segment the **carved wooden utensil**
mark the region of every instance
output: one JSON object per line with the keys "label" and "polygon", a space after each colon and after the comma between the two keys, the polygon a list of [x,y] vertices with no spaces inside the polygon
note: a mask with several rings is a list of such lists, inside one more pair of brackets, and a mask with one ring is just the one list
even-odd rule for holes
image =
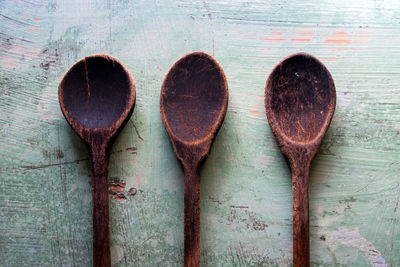
{"label": "carved wooden utensil", "polygon": [[178,60],[171,68],[165,78],[162,86],[160,100],[160,110],[163,123],[170,138],[174,151],[184,170],[184,266],[200,266],[200,165],[209,153],[213,141],[225,117],[228,101],[228,90],[226,78],[220,65],[210,56],[201,52],[196,52],[187,55]]}
{"label": "carved wooden utensil", "polygon": [[294,266],[310,266],[309,235],[309,199],[308,195],[309,175],[309,167],[330,124],[336,106],[336,93],[333,80],[328,70],[319,60],[308,54],[299,53],[287,57],[276,66],[267,79],[265,91],[265,107],[270,126],[283,154],[288,158],[292,173],[293,213],[293,254]]}
{"label": "carved wooden utensil", "polygon": [[136,94],[134,81],[128,70],[117,60],[107,55],[93,55],[79,61],[70,68],[63,78],[59,86],[59,100],[62,112],[72,128],[88,146],[90,151],[92,168],[92,182],[93,228],[93,266],[100,267],[107,267],[111,265],[110,258],[110,243],[108,193],[108,172],[109,150],[114,139],[132,114],[134,107]]}

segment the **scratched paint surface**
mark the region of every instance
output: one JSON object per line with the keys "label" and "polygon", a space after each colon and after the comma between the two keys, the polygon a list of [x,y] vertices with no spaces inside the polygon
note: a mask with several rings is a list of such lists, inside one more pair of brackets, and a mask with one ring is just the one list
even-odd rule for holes
{"label": "scratched paint surface", "polygon": [[312,265],[400,266],[400,226],[399,222],[400,170],[400,2],[394,0],[382,1],[274,1],[156,1],[0,0],[0,261],[2,266],[91,266],[91,192],[87,149],[63,119],[58,103],[57,86],[62,76],[74,62],[89,54],[107,53],[121,60],[133,74],[137,89],[137,103],[133,116],[114,144],[110,162],[110,190],[112,261],[114,266],[175,266],[183,264],[183,190],[182,171],[174,155],[159,115],[159,93],[163,78],[171,65],[185,53],[201,50],[214,55],[226,72],[230,93],[227,116],[201,174],[201,260],[203,266],[291,266],[291,194],[290,171],[275,142],[267,123],[263,103],[264,85],[269,72],[280,59],[292,53],[301,51],[313,54],[326,64],[335,81],[337,92],[337,107],[330,129],[311,168],[310,195],[311,257]]}

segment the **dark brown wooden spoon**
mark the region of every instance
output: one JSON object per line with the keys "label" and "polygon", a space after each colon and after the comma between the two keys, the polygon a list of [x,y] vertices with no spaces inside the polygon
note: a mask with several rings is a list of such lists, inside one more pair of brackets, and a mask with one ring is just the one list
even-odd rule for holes
{"label": "dark brown wooden spoon", "polygon": [[265,106],[268,119],[271,129],[276,138],[282,152],[288,159],[292,172],[293,212],[293,254],[294,266],[309,266],[310,262],[309,229],[309,198],[308,194],[309,176],[309,165],[316,154],[331,121],[336,106],[336,93],[333,79],[325,66],[313,56],[301,52],[287,57],[276,66],[267,79],[265,91]]}
{"label": "dark brown wooden spoon", "polygon": [[106,55],[95,55],[84,58],[73,65],[64,76],[59,86],[59,100],[62,112],[72,128],[88,146],[91,155],[92,175],[93,234],[93,266],[100,267],[107,267],[111,265],[110,254],[110,240],[108,194],[108,172],[109,150],[113,141],[128,120],[134,108],[136,93],[134,80],[129,72],[118,60]]}
{"label": "dark brown wooden spoon", "polygon": [[225,117],[228,101],[228,90],[226,78],[220,65],[210,55],[200,52],[196,52],[187,55],[178,60],[171,68],[165,78],[162,86],[160,100],[160,110],[163,123],[170,138],[174,151],[184,170],[184,265],[188,267],[200,266],[200,165],[209,153],[213,141]]}

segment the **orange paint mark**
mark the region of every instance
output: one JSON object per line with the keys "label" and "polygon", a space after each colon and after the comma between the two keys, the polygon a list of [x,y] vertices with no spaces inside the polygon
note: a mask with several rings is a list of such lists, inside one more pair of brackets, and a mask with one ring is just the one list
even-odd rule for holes
{"label": "orange paint mark", "polygon": [[294,42],[309,42],[312,40],[309,38],[292,38],[291,41]]}
{"label": "orange paint mark", "polygon": [[314,34],[314,32],[302,31],[298,32],[296,32],[296,35],[305,36],[313,36]]}
{"label": "orange paint mark", "polygon": [[27,56],[31,56],[32,57],[37,56],[37,53],[33,52],[28,52],[23,55]]}
{"label": "orange paint mark", "polygon": [[43,20],[40,18],[32,18],[27,14],[23,13],[25,14],[21,14],[21,16],[22,18],[32,20],[37,22]]}
{"label": "orange paint mark", "polygon": [[33,55],[37,56],[41,51],[41,49],[40,48],[36,48],[30,47],[32,48],[28,48],[31,50],[27,53],[31,53]]}
{"label": "orange paint mark", "polygon": [[136,186],[136,188],[140,188],[140,183],[141,181],[140,176],[136,175],[133,179],[134,182]]}
{"label": "orange paint mark", "polygon": [[15,53],[17,55],[22,55],[27,49],[27,47],[19,45],[13,45],[9,50],[10,54],[13,53]]}
{"label": "orange paint mark", "polygon": [[340,31],[336,32],[331,35],[326,36],[325,41],[325,43],[342,44],[349,44],[350,42],[350,36],[346,33],[343,31]]}
{"label": "orange paint mark", "polygon": [[20,61],[19,59],[12,57],[4,57],[0,62],[1,62],[1,66],[3,69],[10,70],[17,67]]}
{"label": "orange paint mark", "polygon": [[254,115],[262,115],[265,113],[253,110],[249,112]]}
{"label": "orange paint mark", "polygon": [[269,41],[283,41],[286,39],[280,38],[265,38],[262,40]]}
{"label": "orange paint mark", "polygon": [[314,32],[309,29],[299,28],[297,28],[295,33],[294,34],[293,38],[290,40],[293,42],[310,42],[313,36],[314,36]]}
{"label": "orange paint mark", "polygon": [[282,32],[271,32],[269,36],[269,37],[262,39],[265,41],[276,41],[280,42],[285,40],[286,39],[282,38],[283,34]]}
{"label": "orange paint mark", "polygon": [[29,25],[28,30],[34,32],[39,32],[40,30],[40,28],[34,26],[30,26]]}

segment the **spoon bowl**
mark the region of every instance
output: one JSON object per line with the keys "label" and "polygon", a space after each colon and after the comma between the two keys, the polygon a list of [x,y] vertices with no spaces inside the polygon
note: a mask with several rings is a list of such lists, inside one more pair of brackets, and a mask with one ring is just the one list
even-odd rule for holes
{"label": "spoon bowl", "polygon": [[93,266],[111,266],[108,195],[108,172],[109,150],[112,143],[129,118],[133,111],[135,102],[135,84],[131,75],[121,62],[107,55],[92,55],[84,58],[73,65],[64,76],[59,86],[59,101],[61,109],[67,121],[73,129],[88,146],[91,158],[92,172],[92,182],[93,230]]}
{"label": "spoon bowl", "polygon": [[265,106],[269,124],[283,154],[288,158],[292,173],[293,209],[293,250],[294,266],[309,266],[310,262],[309,241],[309,226],[308,203],[309,167],[330,124],[336,106],[336,93],[333,80],[327,68],[316,58],[308,54],[298,53],[290,56],[281,61],[273,70],[267,79],[265,91]]}
{"label": "spoon bowl", "polygon": [[90,145],[93,136],[98,135],[108,143],[117,133],[117,131],[129,117],[133,110],[135,102],[135,84],[133,79],[129,72],[118,60],[106,55],[94,55],[86,57],[74,64],[64,76],[59,86],[59,100],[62,112],[70,125],[74,130],[86,143]]}
{"label": "spoon bowl", "polygon": [[228,95],[227,82],[223,71],[220,65],[210,56],[202,52],[194,52],[183,57],[176,62],[170,69],[164,80],[161,91],[160,106],[161,116],[165,127],[171,138],[182,143],[190,145],[195,145],[203,142],[212,141],[220,127],[226,114]]}
{"label": "spoon bowl", "polygon": [[184,266],[200,266],[200,166],[209,153],[212,143],[224,119],[226,113],[228,100],[228,87],[224,73],[220,65],[210,56],[202,52],[196,52],[187,55],[178,60],[171,68],[165,78],[161,89],[160,102],[160,111],[163,123],[170,138],[174,151],[184,170]]}
{"label": "spoon bowl", "polygon": [[291,56],[285,59],[278,64],[271,73],[267,82],[265,96],[265,105],[267,109],[268,119],[275,136],[283,141],[299,144],[316,144],[320,143],[330,123],[334,110],[336,97],[335,96],[335,89],[332,77],[324,65],[318,60],[310,55],[299,53]]}

